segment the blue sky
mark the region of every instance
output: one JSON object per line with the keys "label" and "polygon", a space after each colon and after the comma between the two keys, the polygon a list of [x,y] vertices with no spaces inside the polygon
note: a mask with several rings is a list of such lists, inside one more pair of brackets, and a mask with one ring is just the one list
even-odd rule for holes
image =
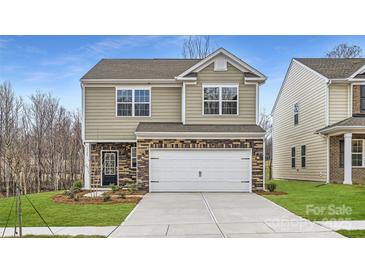
{"label": "blue sky", "polygon": [[[59,98],[62,105],[71,110],[81,108],[80,89],[79,79],[94,65],[102,58],[181,58],[183,40],[187,37],[181,36],[0,36],[0,82],[6,80],[10,81],[16,93],[26,98],[36,90],[48,92]],[[211,36],[211,43],[213,47],[224,47],[269,77],[268,81],[261,89],[261,109],[270,112],[290,61],[294,57],[321,57],[339,43],[346,43],[359,45],[365,50],[365,36]]]}

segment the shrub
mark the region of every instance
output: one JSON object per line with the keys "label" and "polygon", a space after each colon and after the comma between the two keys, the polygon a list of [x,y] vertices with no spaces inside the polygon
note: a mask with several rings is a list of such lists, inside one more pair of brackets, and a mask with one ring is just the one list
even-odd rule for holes
{"label": "shrub", "polygon": [[138,190],[137,185],[134,183],[128,183],[127,185],[128,193],[131,194],[136,191]]}
{"label": "shrub", "polygon": [[276,189],[277,185],[274,183],[268,183],[270,184],[266,184],[266,188],[271,192],[274,192]]}
{"label": "shrub", "polygon": [[120,189],[121,188],[117,185],[112,184],[111,186],[110,184],[110,187],[113,193],[114,193]]}
{"label": "shrub", "polygon": [[111,196],[109,194],[105,193],[103,195],[103,201],[106,202],[111,200]]}
{"label": "shrub", "polygon": [[124,193],[123,191],[118,193],[118,197],[121,199],[125,199],[126,197],[125,191]]}
{"label": "shrub", "polygon": [[80,196],[79,195],[75,195],[74,197],[74,201],[79,201],[80,200]]}
{"label": "shrub", "polygon": [[74,181],[74,182],[72,187],[76,189],[77,187],[77,189],[81,189],[83,186],[83,184],[81,180],[78,180]]}

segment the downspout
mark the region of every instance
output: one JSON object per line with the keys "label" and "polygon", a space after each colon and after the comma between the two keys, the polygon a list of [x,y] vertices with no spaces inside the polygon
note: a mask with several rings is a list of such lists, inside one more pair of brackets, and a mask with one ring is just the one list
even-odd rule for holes
{"label": "downspout", "polygon": [[186,121],[185,107],[186,101],[185,103],[186,99],[186,85],[184,81],[182,84],[182,100],[181,98],[182,103],[181,108],[182,108],[181,112],[182,122],[184,125]]}

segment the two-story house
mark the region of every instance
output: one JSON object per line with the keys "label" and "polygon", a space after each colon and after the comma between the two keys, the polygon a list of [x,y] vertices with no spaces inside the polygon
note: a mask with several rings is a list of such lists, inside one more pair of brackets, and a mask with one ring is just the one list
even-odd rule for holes
{"label": "two-story house", "polygon": [[85,187],[104,187],[111,184],[122,185],[135,182],[139,188],[157,192],[170,191],[229,191],[246,192],[262,189],[264,180],[264,141],[265,131],[258,125],[259,105],[259,87],[267,80],[264,75],[243,61],[224,49],[219,49],[203,59],[103,59],[81,78],[83,121],[83,139],[85,147]]}
{"label": "two-story house", "polygon": [[365,58],[332,59],[326,58],[294,58],[291,63],[272,111],[273,119],[273,178],[309,180],[332,182],[339,182],[347,184],[365,180]]}

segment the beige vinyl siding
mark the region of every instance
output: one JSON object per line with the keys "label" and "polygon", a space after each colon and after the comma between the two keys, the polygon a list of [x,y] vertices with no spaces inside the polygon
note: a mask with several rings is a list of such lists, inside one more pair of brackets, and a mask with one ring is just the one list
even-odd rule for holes
{"label": "beige vinyl siding", "polygon": [[[315,131],[326,126],[326,110],[327,86],[326,81],[317,74],[309,70],[293,61],[292,65],[288,72],[286,81],[282,87],[282,91],[273,114],[273,177],[277,179],[292,179],[303,180],[326,181],[327,166],[326,164],[327,158],[327,139],[315,133]],[[294,127],[293,110],[293,105],[299,102],[299,124]],[[301,168],[301,146],[306,144],[306,168]],[[291,169],[291,148],[296,147],[296,169]]]}
{"label": "beige vinyl siding", "polygon": [[350,115],[349,108],[350,110],[350,102],[349,87],[348,85],[332,84],[329,88],[329,123],[332,124],[348,118]]}
{"label": "beige vinyl siding", "polygon": [[[186,85],[186,123],[189,124],[256,124],[256,84],[246,85],[244,83],[244,78],[243,73],[229,63],[227,65],[227,71],[214,71],[214,67],[213,63],[198,73],[197,78],[197,85]],[[202,110],[203,106],[202,101],[202,85],[205,84],[239,84],[239,115],[203,115]]]}
{"label": "beige vinyl siding", "polygon": [[85,140],[134,140],[136,137],[134,133],[139,122],[181,122],[181,87],[152,87],[151,93],[152,97],[151,113],[152,117],[116,117],[115,87],[85,87]]}

